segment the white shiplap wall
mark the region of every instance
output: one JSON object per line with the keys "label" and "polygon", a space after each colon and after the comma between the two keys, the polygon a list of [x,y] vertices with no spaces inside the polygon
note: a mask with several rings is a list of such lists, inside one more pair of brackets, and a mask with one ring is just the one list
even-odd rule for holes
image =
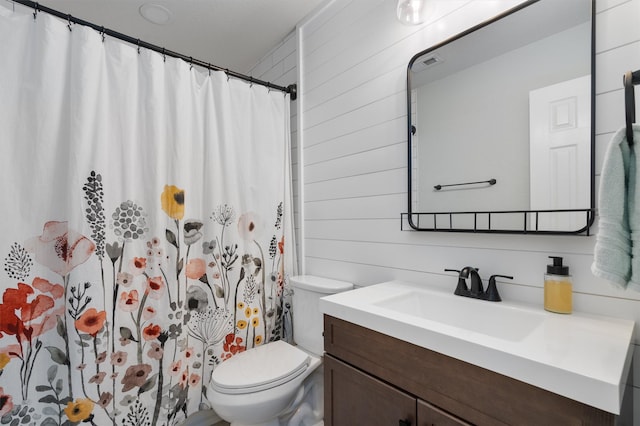
{"label": "white shiplap wall", "polygon": [[[358,285],[367,285],[393,279],[433,283],[454,288],[456,279],[442,270],[472,265],[480,268],[484,277],[497,273],[515,276],[513,281],[499,284],[503,298],[533,303],[543,308],[543,276],[549,255],[564,256],[574,278],[574,310],[640,320],[640,294],[615,288],[590,274],[595,238],[570,236],[530,236],[423,233],[400,230],[400,213],[407,210],[407,170],[405,72],[407,63],[414,53],[445,39],[520,2],[516,0],[453,0],[432,2],[438,7],[429,23],[416,27],[402,26],[395,18],[395,0],[333,0],[297,28],[299,89],[298,115],[301,179],[300,213],[302,220],[302,261],[305,273],[351,281]],[[627,69],[640,69],[640,0],[597,0],[597,80],[597,161],[597,171],[601,168],[605,149],[613,132],[624,124],[622,76]],[[636,368],[635,384],[640,385],[640,369]]]}

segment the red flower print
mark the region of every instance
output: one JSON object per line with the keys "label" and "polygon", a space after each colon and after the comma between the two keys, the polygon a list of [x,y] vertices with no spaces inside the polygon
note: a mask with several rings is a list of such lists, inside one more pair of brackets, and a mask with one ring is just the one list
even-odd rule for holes
{"label": "red flower print", "polygon": [[78,330],[86,333],[96,337],[97,333],[101,330],[104,325],[106,318],[106,312],[102,311],[98,312],[95,308],[90,308],[83,313],[75,322],[75,325]]}
{"label": "red flower print", "polygon": [[147,264],[147,259],[142,257],[134,257],[131,261],[130,266],[130,270],[132,274],[136,276],[140,275],[145,272]]}
{"label": "red flower print", "polygon": [[223,346],[224,353],[222,355],[223,361],[238,353],[246,351],[246,346],[242,346],[243,339],[240,336],[236,337],[234,333],[229,333],[225,338]]}
{"label": "red flower print", "polygon": [[149,373],[152,369],[151,365],[145,364],[131,365],[126,371],[125,376],[120,382],[124,385],[121,392],[126,392],[136,387],[142,386],[145,382]]}
{"label": "red flower print", "polygon": [[156,316],[156,309],[150,306],[148,306],[144,308],[143,313],[143,318],[146,320],[148,320]]}
{"label": "red flower print", "polygon": [[2,417],[7,414],[13,409],[14,405],[12,400],[12,396],[10,395],[5,394],[3,389],[4,388],[0,387],[0,417]]}
{"label": "red flower print", "polygon": [[130,287],[133,281],[133,275],[129,273],[123,272],[119,272],[117,275],[117,281],[116,279],[117,284],[127,288]]}
{"label": "red flower print", "polygon": [[100,384],[102,383],[106,375],[106,372],[100,372],[96,374],[89,379],[89,383],[93,383]]}
{"label": "red flower print", "polygon": [[50,282],[48,280],[36,277],[33,281],[32,284],[33,287],[43,293],[49,293],[55,299],[61,298],[64,294],[64,287],[59,284],[53,284]]}
{"label": "red flower print", "polygon": [[98,403],[102,408],[106,408],[109,404],[113,398],[113,395],[109,392],[103,392],[100,396],[100,401],[99,399]]}
{"label": "red flower print", "polygon": [[189,375],[189,371],[188,366],[181,374],[179,382],[179,385],[183,388],[185,388],[188,382]]}
{"label": "red flower print", "polygon": [[196,386],[200,381],[200,377],[198,374],[192,373],[189,378],[189,382],[190,386]]}
{"label": "red flower print", "polygon": [[177,361],[171,364],[169,371],[169,373],[170,375],[175,377],[176,376],[180,373],[181,369],[182,361],[180,360]]}
{"label": "red flower print", "polygon": [[117,365],[118,367],[122,367],[127,361],[127,353],[122,351],[118,351],[111,354],[111,364],[113,365]]}
{"label": "red flower print", "polygon": [[48,221],[44,226],[42,235],[26,241],[24,245],[27,250],[33,253],[36,261],[62,276],[66,276],[77,266],[85,262],[95,250],[95,244],[87,238],[75,231],[68,228],[68,222],[64,222]]}
{"label": "red flower print", "polygon": [[[2,304],[0,304],[0,338],[6,335],[16,335],[18,342],[30,341],[36,337],[55,327],[57,321],[56,317],[64,312],[64,306],[55,308],[55,301],[62,297],[63,289],[61,285],[51,283],[41,278],[34,278],[33,287],[24,283],[18,283],[16,288],[7,288],[2,297]],[[51,296],[44,294],[36,294],[34,288],[51,294]]]}
{"label": "red flower print", "polygon": [[241,215],[238,220],[238,232],[241,238],[246,241],[253,241],[257,239],[259,232],[261,228],[258,223],[259,221],[258,215],[252,212],[248,212]]}
{"label": "red flower print", "polygon": [[108,352],[104,351],[97,355],[96,360],[95,359],[96,364],[100,364],[106,361],[107,357],[107,353]]}
{"label": "red flower print", "polygon": [[197,280],[201,278],[206,272],[206,263],[203,259],[195,258],[188,261],[186,268],[186,276],[191,279]]}
{"label": "red flower print", "polygon": [[162,277],[149,277],[147,280],[147,284],[146,293],[152,298],[157,300],[163,297],[164,286],[164,282]]}
{"label": "red flower print", "polygon": [[159,336],[162,331],[161,327],[159,325],[151,324],[150,324],[143,329],[142,334],[143,338],[148,341],[151,340],[155,339]]}
{"label": "red flower print", "polygon": [[125,291],[121,293],[120,298],[118,305],[120,309],[126,312],[132,312],[138,308],[139,303],[139,299],[137,290],[133,290],[129,292]]}
{"label": "red flower print", "polygon": [[187,359],[189,359],[193,356],[194,352],[194,351],[193,347],[190,347],[186,349],[184,353],[184,357]]}
{"label": "red flower print", "polygon": [[284,252],[284,235],[278,243],[278,248],[281,254],[285,253]]}
{"label": "red flower print", "polygon": [[154,342],[154,343],[151,344],[151,348],[150,349],[147,353],[147,355],[151,358],[158,360],[162,359],[164,350],[163,349],[160,344]]}
{"label": "red flower print", "polygon": [[111,354],[111,364],[117,366],[122,366],[126,363],[128,354],[126,352],[120,351],[114,352],[116,353]]}
{"label": "red flower print", "polygon": [[31,303],[27,300],[35,293],[32,287],[23,283],[18,283],[18,289],[8,288],[3,295],[3,303],[0,309],[0,332],[10,335],[15,335],[19,337],[24,336],[30,341],[33,336],[34,327],[29,322],[39,317],[53,308],[55,303],[53,299],[44,295],[37,295]]}
{"label": "red flower print", "polygon": [[275,272],[271,274],[271,281],[275,282],[276,295],[279,299],[281,297],[284,289],[284,282],[282,272],[279,272],[275,273]]}

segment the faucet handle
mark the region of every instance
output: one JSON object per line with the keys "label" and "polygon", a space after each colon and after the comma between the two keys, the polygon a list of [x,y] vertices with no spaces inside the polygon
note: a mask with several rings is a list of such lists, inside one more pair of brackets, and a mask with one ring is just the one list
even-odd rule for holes
{"label": "faucet handle", "polygon": [[498,292],[496,284],[496,277],[506,278],[509,279],[513,279],[513,276],[501,275],[497,274],[493,275],[489,278],[489,282],[484,296],[485,300],[498,302],[502,300]]}
{"label": "faucet handle", "polygon": [[454,292],[455,295],[466,296],[469,294],[469,289],[466,284],[466,280],[461,275],[461,270],[455,269],[446,269],[443,271],[450,272],[455,272],[459,273],[458,280],[456,288]]}

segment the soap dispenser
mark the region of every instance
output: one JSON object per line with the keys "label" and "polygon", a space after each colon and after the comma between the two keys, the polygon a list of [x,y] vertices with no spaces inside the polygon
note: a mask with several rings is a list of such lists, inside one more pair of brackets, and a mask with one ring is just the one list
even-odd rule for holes
{"label": "soap dispenser", "polygon": [[547,272],[544,277],[544,306],[545,310],[557,313],[568,314],[572,313],[572,282],[568,266],[563,266],[563,257],[549,256],[553,260],[553,264],[547,266]]}

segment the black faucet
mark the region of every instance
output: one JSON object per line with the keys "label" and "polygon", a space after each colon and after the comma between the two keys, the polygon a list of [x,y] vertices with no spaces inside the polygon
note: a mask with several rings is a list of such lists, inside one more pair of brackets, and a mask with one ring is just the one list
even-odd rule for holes
{"label": "black faucet", "polygon": [[[474,298],[483,300],[499,302],[501,298],[498,292],[496,284],[496,277],[500,277],[504,278],[513,279],[513,276],[499,275],[491,275],[486,291],[484,290],[481,278],[479,274],[479,269],[474,267],[466,266],[462,270],[450,269],[445,269],[445,271],[459,273],[457,286],[454,292],[455,295]],[[470,279],[471,283],[470,289],[467,285],[466,279]]]}

